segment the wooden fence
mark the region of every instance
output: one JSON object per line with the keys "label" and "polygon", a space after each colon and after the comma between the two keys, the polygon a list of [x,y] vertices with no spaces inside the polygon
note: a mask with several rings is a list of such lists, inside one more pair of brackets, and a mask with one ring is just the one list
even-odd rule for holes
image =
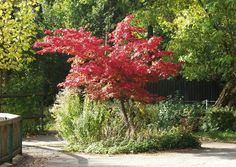
{"label": "wooden fence", "polygon": [[[45,117],[44,108],[44,98],[47,97],[53,97],[56,95],[56,91],[55,93],[47,94],[46,95],[42,93],[26,94],[22,94],[8,95],[4,94],[0,95],[0,109],[0,113],[3,112],[5,113],[6,112],[12,113],[12,111],[4,110],[4,106],[13,105],[15,104],[7,104],[1,101],[4,101],[2,99],[21,99],[35,97],[40,97],[39,104],[40,102],[41,106],[39,106],[39,108],[40,112],[36,113],[32,112],[27,114],[22,114],[21,117],[22,119],[24,132],[27,133],[27,131],[26,124],[27,126],[29,122],[34,124],[30,127],[37,126],[40,128],[40,133],[44,132],[45,126],[45,120],[44,122],[46,115]],[[14,110],[13,113],[15,112]]]}
{"label": "wooden fence", "polygon": [[11,162],[14,156],[15,156],[18,154],[22,154],[22,128],[21,117],[17,115],[10,114],[4,113],[0,113],[0,164],[4,163],[5,162]]}
{"label": "wooden fence", "polygon": [[187,81],[183,79],[175,78],[177,79],[168,80],[164,80],[157,83],[152,83],[148,84],[148,89],[150,92],[164,96],[175,95],[178,91],[178,95],[182,97],[185,102],[199,102],[207,100],[210,101],[216,101],[222,89],[222,87],[219,83],[211,81]]}

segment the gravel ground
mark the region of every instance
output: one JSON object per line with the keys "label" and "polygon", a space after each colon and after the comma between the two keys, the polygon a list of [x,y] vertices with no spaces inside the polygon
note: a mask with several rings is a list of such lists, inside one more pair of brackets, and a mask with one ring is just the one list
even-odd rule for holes
{"label": "gravel ground", "polygon": [[53,136],[40,136],[28,139],[23,142],[23,153],[24,157],[20,164],[15,167],[221,167],[225,166],[230,167],[236,167],[236,144],[220,143],[205,143],[202,145],[203,149],[195,150],[180,150],[169,152],[162,152],[150,154],[141,154],[119,155],[93,155],[78,153],[69,153],[63,152],[62,147],[65,143],[60,139],[58,139]]}

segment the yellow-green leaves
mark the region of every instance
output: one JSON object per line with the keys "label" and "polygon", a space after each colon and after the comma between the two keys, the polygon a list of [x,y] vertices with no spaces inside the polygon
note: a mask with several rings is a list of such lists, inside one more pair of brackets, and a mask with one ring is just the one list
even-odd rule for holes
{"label": "yellow-green leaves", "polygon": [[27,53],[31,46],[32,41],[32,37],[36,35],[36,29],[37,27],[35,21],[34,21],[37,14],[37,0],[17,1],[19,0],[8,0],[4,2],[1,2],[0,7],[0,70],[20,70],[24,64],[31,62],[33,59]]}
{"label": "yellow-green leaves", "polygon": [[174,52],[180,60],[185,62],[182,71],[182,75],[186,78],[190,80],[196,79],[201,80],[206,79],[204,80],[218,79],[227,80],[235,77],[236,65],[235,53],[236,53],[235,31],[236,23],[236,0],[212,0],[208,1],[204,0],[167,0],[163,1],[158,1],[152,2],[146,1],[146,7],[136,12],[137,18],[136,24],[147,27],[148,25],[152,25],[154,29],[154,33],[162,36],[169,42],[164,46],[166,47]]}

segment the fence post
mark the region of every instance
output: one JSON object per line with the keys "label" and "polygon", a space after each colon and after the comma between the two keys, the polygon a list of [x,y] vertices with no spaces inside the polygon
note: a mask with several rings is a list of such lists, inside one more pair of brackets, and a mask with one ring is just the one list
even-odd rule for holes
{"label": "fence post", "polygon": [[8,130],[8,150],[9,158],[9,162],[12,163],[13,153],[13,123],[11,123],[10,125],[9,123]]}
{"label": "fence post", "polygon": [[19,154],[22,155],[22,148],[23,134],[23,127],[22,118],[20,121],[20,130],[19,137],[20,141],[19,139],[20,145],[19,143],[20,147],[20,151]]}
{"label": "fence post", "polygon": [[208,109],[208,100],[206,99],[205,101],[206,109]]}

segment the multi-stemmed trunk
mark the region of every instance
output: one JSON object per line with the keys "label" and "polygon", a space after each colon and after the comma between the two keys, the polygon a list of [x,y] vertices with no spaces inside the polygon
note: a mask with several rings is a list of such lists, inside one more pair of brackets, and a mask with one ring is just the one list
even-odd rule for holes
{"label": "multi-stemmed trunk", "polygon": [[[127,136],[132,138],[133,137],[135,136],[136,132],[136,127],[134,121],[134,117],[132,109],[132,107],[130,107],[129,103],[130,102],[122,99],[120,100],[122,115],[123,113],[124,122],[125,122],[128,129],[127,130]],[[126,103],[127,105],[127,106],[125,105]]]}

